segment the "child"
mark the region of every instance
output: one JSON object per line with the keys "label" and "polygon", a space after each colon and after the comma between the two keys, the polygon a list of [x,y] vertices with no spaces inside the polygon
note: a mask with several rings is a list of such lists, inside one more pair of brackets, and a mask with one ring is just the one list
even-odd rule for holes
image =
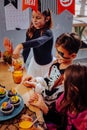
{"label": "child", "polygon": [[[47,126],[48,126],[48,130],[53,130],[54,127],[55,129],[56,130],[86,130],[87,128],[87,96],[87,66],[79,65],[74,65],[74,64],[67,67],[64,73],[64,91],[56,101],[56,107],[55,111],[57,111],[56,118],[58,115],[58,120],[57,124],[48,123]],[[38,107],[46,114],[48,112],[48,108],[46,104],[44,102],[43,97],[42,99],[41,95],[35,93],[31,98],[30,100],[30,104],[31,104]],[[35,103],[34,100],[37,100]]]}
{"label": "child", "polygon": [[52,64],[51,68],[50,66],[48,77],[43,78],[41,77],[31,78],[33,77],[27,77],[23,80],[23,84],[27,87],[34,87],[35,91],[42,94],[45,99],[46,104],[51,108],[53,105],[55,101],[58,97],[64,90],[64,88],[62,86],[63,78],[63,74],[66,68],[70,65],[71,65],[76,56],[79,49],[81,45],[81,41],[78,35],[74,33],[64,33],[60,35],[56,40],[55,46],[56,48],[56,55],[57,59],[54,64]]}
{"label": "child", "polygon": [[27,73],[30,75],[34,76],[34,77],[38,76],[42,76],[43,77],[47,71],[53,60],[52,50],[53,46],[53,34],[51,29],[52,25],[52,22],[51,13],[49,9],[41,13],[40,11],[35,12],[33,9],[32,14],[31,24],[28,30],[27,29],[26,38],[26,42],[22,43],[17,45],[13,52],[13,54],[14,58],[18,57],[20,53],[20,52],[23,48],[23,52],[24,62],[26,62],[26,60],[29,54],[31,48],[33,48],[33,52],[34,56],[31,60],[30,64],[29,65]]}

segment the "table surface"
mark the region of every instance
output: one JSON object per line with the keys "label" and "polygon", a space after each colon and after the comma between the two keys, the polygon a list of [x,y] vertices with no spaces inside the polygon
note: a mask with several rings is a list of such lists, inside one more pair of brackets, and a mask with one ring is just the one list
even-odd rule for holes
{"label": "table surface", "polygon": [[87,17],[74,17],[73,20],[73,27],[82,26],[87,26]]}
{"label": "table surface", "polygon": [[0,62],[0,84],[5,85],[7,90],[8,90],[13,87],[16,87],[16,83],[15,85],[14,82],[12,78],[12,74],[9,70],[8,72],[9,67],[6,63],[2,62]]}
{"label": "table surface", "polygon": [[[35,125],[31,126],[33,127],[27,130],[45,130],[46,128],[46,127],[43,117],[41,110],[35,107],[29,105],[29,106],[24,105],[24,107],[21,113],[15,117],[9,120],[2,122],[0,122],[0,130],[3,130],[7,128],[7,129],[11,130],[15,130],[19,129],[19,125],[18,124],[20,121],[22,115],[26,113],[27,114],[30,116],[30,115],[35,116],[36,116],[37,119],[38,117],[38,121],[37,125],[38,123],[37,128]],[[24,86],[20,84],[15,84],[12,77],[12,74],[9,70],[8,72],[9,67],[8,64],[5,63],[0,61],[0,84],[6,87],[7,90],[11,90],[9,89],[14,88],[17,90],[18,94],[20,94],[24,100],[25,105],[26,104],[28,100],[30,93],[32,94],[33,91],[30,89],[28,89]],[[24,75],[26,72],[27,71],[24,71]],[[21,128],[20,130],[22,130]]]}

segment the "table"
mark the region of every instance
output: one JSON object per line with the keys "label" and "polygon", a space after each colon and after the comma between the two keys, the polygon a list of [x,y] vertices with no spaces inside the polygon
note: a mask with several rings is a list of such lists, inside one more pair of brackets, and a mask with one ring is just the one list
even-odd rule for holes
{"label": "table", "polygon": [[[4,63],[5,62],[0,62],[0,84],[5,86],[7,90],[11,89],[12,87],[16,89],[19,94],[21,95],[24,100],[25,105],[24,106],[23,110],[15,117],[11,119],[4,121],[0,122],[0,130],[19,130],[19,125],[18,125],[20,121],[22,115],[25,114],[29,114],[27,115],[31,116],[35,118],[38,118],[38,120],[36,124],[32,126],[33,127],[27,130],[46,130],[46,128],[47,130],[46,125],[44,121],[42,111],[39,109],[30,105],[28,105],[30,106],[26,105],[28,100],[27,96],[29,96],[29,94],[33,92],[32,90],[25,87],[21,84],[15,84],[12,78],[12,74],[9,70],[8,72],[9,67],[8,64]],[[27,71],[24,71],[24,75],[26,72]],[[21,128],[20,130],[22,130]]]}
{"label": "table", "polygon": [[[5,85],[7,90],[8,90],[12,87],[16,87],[16,83],[15,85],[14,82],[12,78],[12,74],[9,70],[8,72],[9,66],[7,64],[2,61],[1,63],[0,61],[0,84]],[[10,79],[11,79],[11,80],[10,81]]]}
{"label": "table", "polygon": [[75,32],[77,32],[82,39],[82,34],[87,25],[87,17],[74,17],[73,20],[73,26],[75,30]]}

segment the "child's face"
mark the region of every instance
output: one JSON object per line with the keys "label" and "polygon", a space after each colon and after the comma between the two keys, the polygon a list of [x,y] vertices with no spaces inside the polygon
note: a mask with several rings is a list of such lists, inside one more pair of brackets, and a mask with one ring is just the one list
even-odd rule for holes
{"label": "child's face", "polygon": [[37,12],[33,11],[32,14],[32,21],[33,25],[36,29],[40,29],[41,28],[45,25],[46,21],[44,15],[43,17],[43,13],[42,15],[38,10]]}
{"label": "child's face", "polygon": [[58,60],[58,63],[62,63],[71,62],[73,60],[74,56],[73,54],[69,54],[68,51],[61,46],[57,46],[59,47],[56,47],[56,56]]}

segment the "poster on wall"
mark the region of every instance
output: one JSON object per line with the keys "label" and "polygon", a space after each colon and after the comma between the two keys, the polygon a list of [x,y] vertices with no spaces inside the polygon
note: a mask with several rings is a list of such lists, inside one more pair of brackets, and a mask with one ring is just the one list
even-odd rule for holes
{"label": "poster on wall", "polygon": [[23,11],[22,8],[22,0],[4,0],[4,4],[5,14],[6,30],[14,30],[27,29],[29,25],[29,9],[27,9]]}

